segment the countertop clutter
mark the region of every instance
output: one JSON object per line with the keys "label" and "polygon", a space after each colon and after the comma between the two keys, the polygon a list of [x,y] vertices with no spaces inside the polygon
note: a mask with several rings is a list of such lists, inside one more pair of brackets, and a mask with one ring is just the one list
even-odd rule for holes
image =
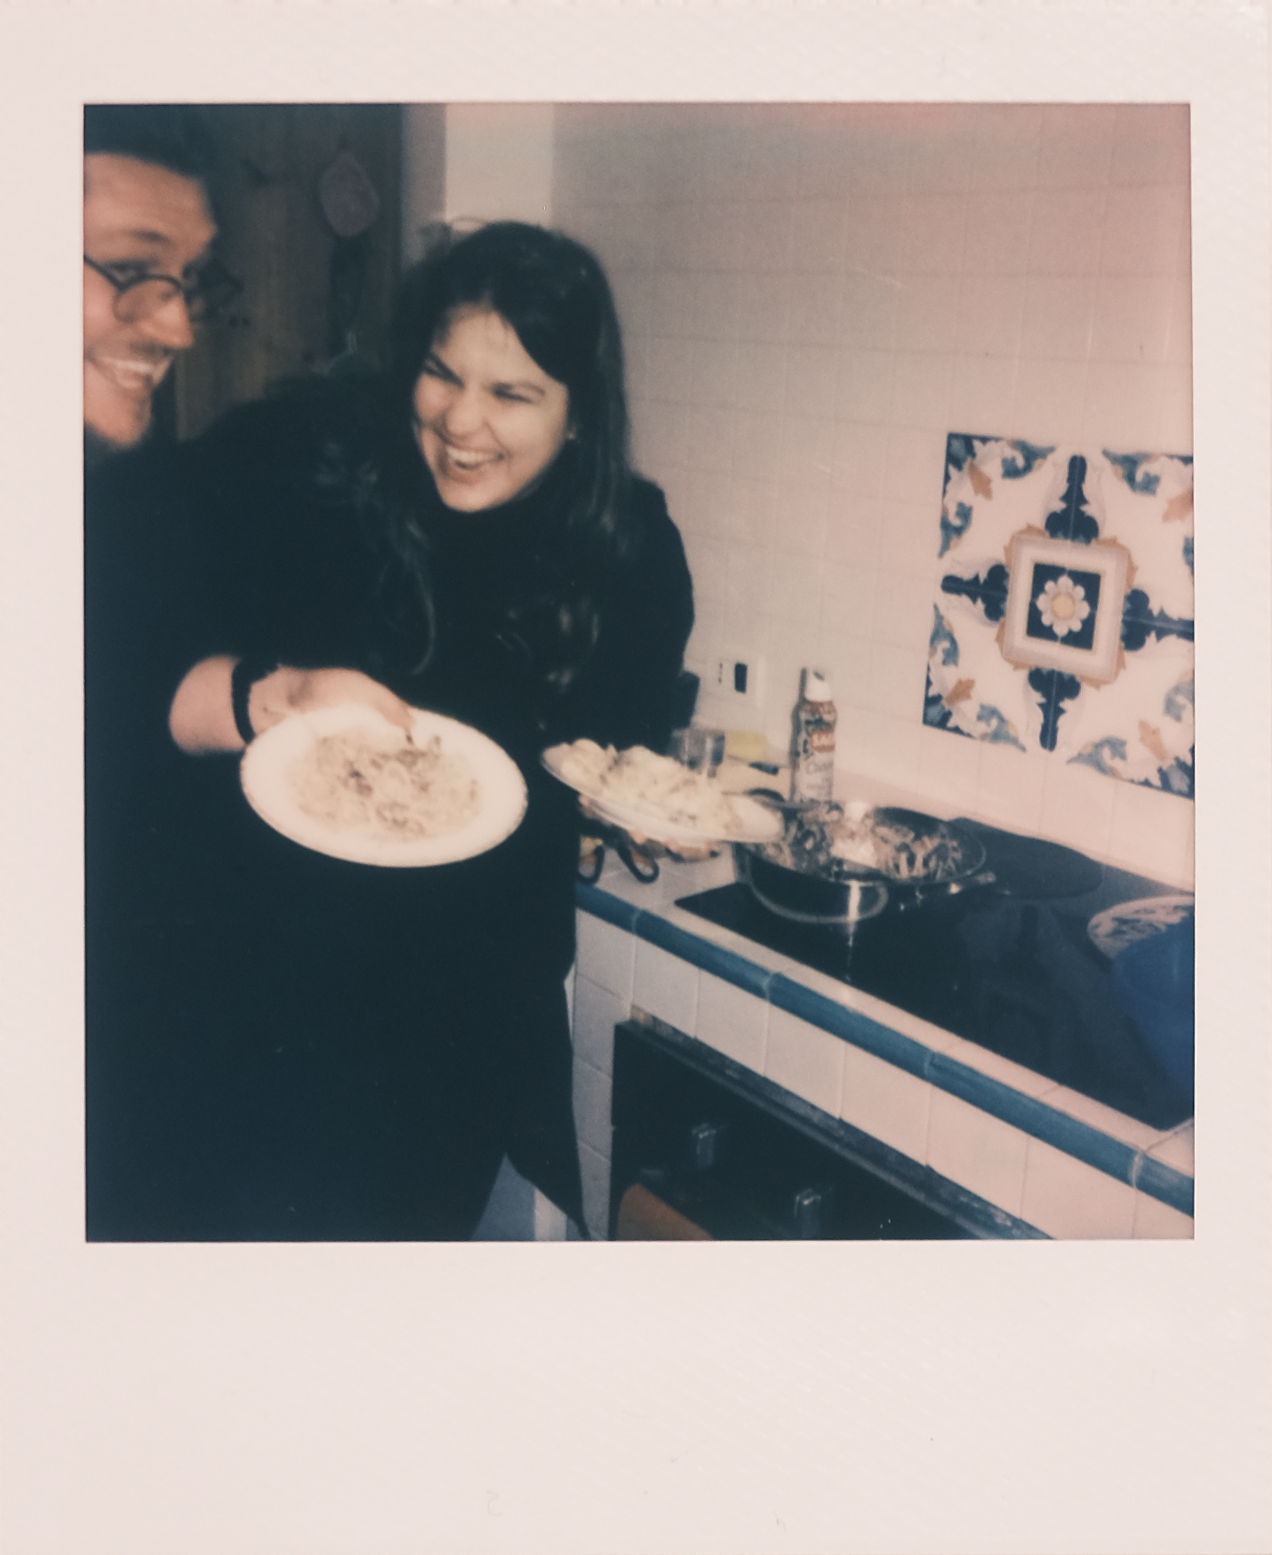
{"label": "countertop clutter", "polygon": [[[589,1224],[594,1236],[608,1235],[614,1026],[634,1015],[690,1042],[683,1051],[741,1066],[767,1095],[833,1132],[892,1181],[920,1180],[928,1199],[948,1197],[978,1234],[1070,1238],[1190,1237],[1193,1223],[1192,1086],[1156,1064],[1113,994],[1109,934],[1118,931],[1120,905],[1168,917],[1181,910],[1174,888],[1033,839],[966,821],[984,843],[996,883],[858,924],[852,933],[777,919],[739,883],[728,851],[698,864],[664,861],[658,881],[640,884],[614,859],[593,885],[579,885],[579,951],[574,987],[576,1097]],[[729,787],[750,781],[735,769],[724,775]],[[781,778],[750,773],[760,783],[780,787]],[[875,794],[881,803],[908,797]]]}

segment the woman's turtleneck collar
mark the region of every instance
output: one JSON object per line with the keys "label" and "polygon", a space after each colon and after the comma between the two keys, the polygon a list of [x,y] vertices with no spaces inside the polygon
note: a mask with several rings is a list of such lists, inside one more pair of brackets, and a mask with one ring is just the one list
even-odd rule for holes
{"label": "woman's turtleneck collar", "polygon": [[501,557],[526,558],[541,547],[555,520],[560,518],[567,478],[564,467],[569,463],[568,453],[563,451],[541,482],[528,492],[498,506],[474,512],[452,511],[436,500],[431,526],[443,551],[457,556],[479,553],[490,563],[497,565]]}
{"label": "woman's turtleneck collar", "polygon": [[533,667],[552,658],[557,611],[543,609],[545,581],[555,572],[551,561],[557,550],[561,509],[569,485],[558,458],[545,479],[530,492],[495,507],[471,513],[446,509],[438,502],[429,516],[437,587],[434,596],[440,665],[454,661],[468,667],[496,665],[493,684],[506,685],[528,709],[527,690],[541,679]]}

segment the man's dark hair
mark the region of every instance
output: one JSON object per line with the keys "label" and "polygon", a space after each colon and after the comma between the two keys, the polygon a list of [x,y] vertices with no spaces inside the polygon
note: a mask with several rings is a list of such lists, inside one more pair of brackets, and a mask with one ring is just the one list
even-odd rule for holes
{"label": "man's dark hair", "polygon": [[107,154],[127,157],[161,166],[180,175],[208,183],[215,164],[215,143],[205,119],[197,107],[187,104],[87,104],[84,109],[84,154]]}

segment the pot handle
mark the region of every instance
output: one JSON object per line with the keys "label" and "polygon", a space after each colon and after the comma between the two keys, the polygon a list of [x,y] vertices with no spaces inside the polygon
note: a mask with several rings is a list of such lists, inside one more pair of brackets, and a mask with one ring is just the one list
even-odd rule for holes
{"label": "pot handle", "polygon": [[616,851],[631,874],[642,883],[652,883],[659,878],[660,870],[657,861],[635,851],[624,839],[615,843]]}
{"label": "pot handle", "polygon": [[593,845],[584,852],[582,851],[576,869],[576,876],[582,883],[593,884],[598,880],[603,868],[605,855],[605,846],[603,840],[596,838],[586,839]]}
{"label": "pot handle", "polygon": [[[608,834],[609,841],[631,874],[641,883],[648,884],[657,881],[661,873],[658,863],[632,847],[620,833]],[[606,839],[594,837],[589,839],[594,844],[580,859],[576,867],[576,877],[585,884],[593,884],[599,879],[604,864],[606,845]]]}

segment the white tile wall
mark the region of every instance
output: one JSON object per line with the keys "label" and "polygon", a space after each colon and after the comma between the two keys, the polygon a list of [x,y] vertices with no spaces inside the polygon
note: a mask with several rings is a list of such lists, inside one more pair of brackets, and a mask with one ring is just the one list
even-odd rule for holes
{"label": "white tile wall", "polygon": [[[633,937],[585,913],[578,913],[578,970],[573,982],[573,1099],[583,1185],[585,1219],[593,1237],[604,1239],[607,1229],[611,1152],[611,1098],[614,1028],[630,1014],[635,944]],[[615,992],[608,983],[626,987],[626,993]]]}
{"label": "white tile wall", "polygon": [[837,1111],[842,1094],[845,1044],[842,1040],[803,1021],[778,1008],[773,1008],[770,1013],[765,1075],[777,1084],[833,1116]]}
{"label": "white tile wall", "polygon": [[589,1147],[608,1158],[610,1154],[611,1124],[611,1076],[585,1062],[576,1061],[574,1076],[574,1104],[577,1128],[581,1141],[588,1143]]}
{"label": "white tile wall", "polygon": [[587,913],[577,915],[578,966],[583,970],[588,981],[608,991],[629,1006],[633,987],[636,941],[630,933]]}
{"label": "white tile wall", "polygon": [[945,1091],[933,1087],[931,1098],[927,1153],[928,1163],[935,1171],[1015,1215],[1021,1214],[1029,1136],[1012,1126],[994,1118]]}
{"label": "white tile wall", "polygon": [[[612,1073],[614,1027],[629,1016],[631,1005],[630,998],[621,998],[592,980],[590,976],[580,974],[576,980],[573,1025],[576,1060],[585,1062],[607,1077]],[[599,1136],[595,1142],[599,1148],[602,1141]],[[591,961],[585,963],[591,969]]]}
{"label": "white tile wall", "polygon": [[1028,1139],[1022,1218],[1054,1238],[1131,1238],[1134,1226],[1135,1190],[1038,1139]]}
{"label": "white tile wall", "polygon": [[842,1119],[920,1163],[926,1162],[928,1122],[932,1089],[930,1084],[858,1048],[845,1046],[843,1084],[839,1113]]}
{"label": "white tile wall", "polygon": [[638,941],[633,1001],[636,1006],[687,1035],[694,1035],[696,1030],[699,980],[699,969],[658,947],[643,941]]}
{"label": "white tile wall", "polygon": [[[1043,757],[977,761],[957,736],[938,732],[939,752],[919,740],[927,618],[935,569],[944,436],[952,430],[1180,453],[1191,451],[1188,109],[1172,105],[572,105],[556,107],[553,221],[595,246],[615,282],[630,360],[635,452],[644,471],[664,485],[693,562],[700,610],[689,658],[696,669],[727,646],[764,657],[760,724],[773,742],[785,745],[801,664],[819,662],[839,687],[842,763],[1008,826],[1035,831],[1186,886],[1191,880],[1192,804],[1136,788],[1090,772],[1096,786],[1043,772]],[[721,719],[730,711],[703,698],[703,716]]]}
{"label": "white tile wall", "polygon": [[607,1239],[610,1180],[610,1159],[607,1153],[604,1157],[584,1143],[580,1141],[580,1159],[584,1205],[584,1217],[589,1231],[594,1239],[603,1240]]}
{"label": "white tile wall", "polygon": [[703,972],[700,976],[696,1035],[703,1042],[759,1074],[766,1073],[766,1065],[770,1007],[767,1002],[711,974]]}
{"label": "white tile wall", "polygon": [[1194,1219],[1142,1192],[1136,1192],[1134,1196],[1134,1211],[1133,1236],[1138,1239],[1192,1239],[1194,1235]]}

